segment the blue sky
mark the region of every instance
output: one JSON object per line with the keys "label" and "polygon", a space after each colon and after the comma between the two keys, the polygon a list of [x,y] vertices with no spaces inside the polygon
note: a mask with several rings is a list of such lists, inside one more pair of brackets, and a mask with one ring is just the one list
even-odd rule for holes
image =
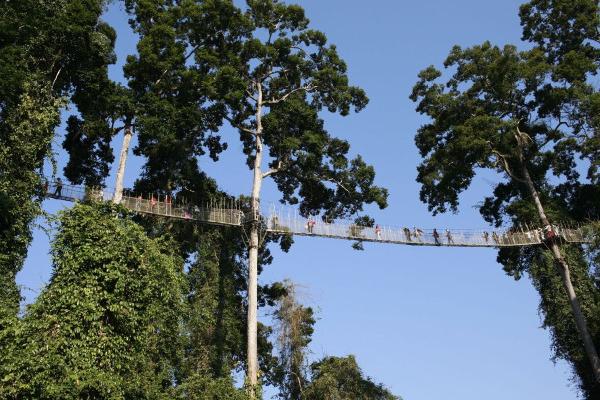
{"label": "blue sky", "polygon": [[[304,301],[318,309],[318,321],[311,349],[313,360],[328,355],[355,354],[365,373],[383,383],[406,400],[481,400],[543,398],[547,400],[576,398],[567,364],[551,362],[549,333],[542,330],[538,307],[539,297],[528,279],[515,282],[504,274],[493,249],[414,248],[406,246],[367,244],[363,252],[354,251],[346,241],[299,237],[288,255],[274,249],[275,261],[259,279],[264,283],[289,278],[301,285]],[[453,45],[469,46],[488,40],[496,44],[514,43],[521,45],[518,12],[519,0],[423,0],[419,1],[383,0],[366,2],[355,0],[299,0],[315,28],[324,31],[348,63],[352,81],[366,90],[372,102],[363,112],[344,118],[324,114],[329,133],[350,140],[354,153],[359,153],[377,169],[377,184],[390,190],[389,207],[384,211],[373,210],[372,214],[383,224],[403,226],[477,228],[486,226],[474,207],[501,177],[493,175],[478,176],[470,190],[462,196],[460,213],[432,217],[418,198],[419,187],[415,180],[419,156],[413,142],[414,133],[424,121],[408,98],[418,72],[430,64],[440,66]],[[201,159],[199,164],[231,194],[249,194],[252,178],[242,158],[241,147],[234,132],[223,129],[230,146],[219,162]],[[32,301],[51,274],[48,238],[37,229],[26,265],[18,277],[28,302]],[[135,39],[128,30],[126,17],[120,5],[112,5],[104,18],[119,31],[117,49],[119,64],[111,68],[112,79],[121,79],[124,57],[135,51]],[[131,184],[139,172],[141,160],[131,159],[125,182]],[[44,207],[49,213],[70,205],[56,201],[45,201]],[[279,199],[270,182],[262,193],[265,201]],[[54,145],[61,167],[66,162],[58,138]]]}

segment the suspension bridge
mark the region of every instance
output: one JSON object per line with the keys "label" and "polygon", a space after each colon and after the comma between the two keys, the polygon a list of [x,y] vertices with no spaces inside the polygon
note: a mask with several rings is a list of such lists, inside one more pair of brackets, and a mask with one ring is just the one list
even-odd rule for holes
{"label": "suspension bridge", "polygon": [[[442,230],[378,225],[371,227],[358,225],[350,221],[326,221],[316,218],[305,218],[292,208],[271,207],[258,217],[267,233],[286,235],[319,237],[358,241],[420,246],[485,247],[518,247],[542,244],[550,238],[570,243],[585,243],[589,242],[583,226],[572,226],[556,225],[544,228],[508,229],[498,230],[446,229]],[[243,211],[239,201],[233,200],[214,201],[201,206],[174,202],[172,197],[153,195],[145,196],[131,194],[125,191],[120,204],[135,213],[152,215],[212,225],[241,227],[247,222],[255,219]],[[53,182],[45,186],[45,197],[74,202],[90,199],[106,201],[112,199],[114,193],[105,189],[98,189]]]}

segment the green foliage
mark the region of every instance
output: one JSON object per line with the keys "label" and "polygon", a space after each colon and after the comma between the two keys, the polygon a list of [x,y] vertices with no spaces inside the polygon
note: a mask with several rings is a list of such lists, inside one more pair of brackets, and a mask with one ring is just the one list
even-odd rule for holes
{"label": "green foliage", "polygon": [[160,189],[170,191],[192,185],[199,180],[200,172],[197,158],[207,154],[216,162],[220,153],[228,147],[217,133],[222,121],[222,108],[208,102],[207,91],[205,87],[206,71],[193,64],[190,59],[200,50],[187,36],[191,21],[199,23],[197,11],[201,3],[191,2],[175,2],[165,0],[139,1],[129,0],[125,2],[132,17],[130,21],[132,28],[141,36],[137,46],[138,54],[129,56],[123,72],[128,80],[131,106],[131,116],[138,138],[138,145],[134,150],[136,154],[146,156],[142,179],[138,186],[146,186],[152,190]]}
{"label": "green foliage", "polygon": [[[505,198],[509,200],[516,195],[516,191],[526,189],[518,179],[522,179],[522,168],[526,164],[540,188],[547,171],[570,178],[576,178],[572,151],[565,149],[563,144],[570,141],[570,135],[551,125],[552,121],[537,113],[539,105],[535,98],[550,69],[539,51],[518,52],[514,46],[506,46],[502,49],[488,43],[468,49],[454,48],[445,62],[446,68],[455,68],[455,72],[446,84],[435,82],[442,73],[431,67],[419,73],[420,80],[413,90],[411,98],[419,103],[416,110],[431,117],[433,121],[420,128],[415,141],[425,161],[419,166],[418,182],[422,183],[421,198],[434,213],[457,209],[459,193],[469,187],[477,168],[491,169],[508,175],[516,189],[503,189]],[[520,150],[514,137],[518,129],[525,131],[531,139],[525,151],[525,164],[521,160]],[[491,210],[487,218],[500,224],[501,216],[497,210]]]}
{"label": "green foliage", "polygon": [[250,400],[245,392],[235,388],[230,378],[223,378],[215,379],[204,376],[200,374],[194,374],[187,379],[184,383],[177,388],[178,395],[177,399],[194,400]]}
{"label": "green foliage", "polygon": [[181,355],[178,350],[180,318],[183,298],[182,260],[173,255],[171,243],[148,238],[141,228],[130,220],[122,210],[107,204],[81,204],[61,214],[60,227],[52,246],[54,268],[50,283],[28,309],[22,322],[16,331],[8,360],[2,360],[2,398],[36,398],[41,399],[76,398],[116,399],[131,398],[165,399],[173,397],[174,369]]}
{"label": "green foliage", "polygon": [[594,0],[534,0],[521,6],[520,13],[524,39],[534,43],[544,54],[552,68],[551,81],[546,83],[539,93],[545,104],[541,111],[570,124],[577,135],[579,150],[592,162],[587,175],[598,184],[600,175],[600,139],[597,133],[600,127],[600,94],[591,76],[596,75],[600,64],[600,32],[598,28],[600,24],[600,15],[598,2]]}
{"label": "green foliage", "polygon": [[309,367],[307,363],[308,349],[314,330],[315,319],[313,309],[302,305],[299,301],[298,287],[291,281],[286,280],[282,283],[286,293],[276,302],[274,311],[277,355],[276,366],[269,377],[269,383],[279,388],[278,397],[287,400],[340,400],[353,399],[376,400],[396,400],[400,399],[389,392],[383,385],[374,383],[370,378],[364,376],[353,356],[343,357],[327,357],[313,364]]}
{"label": "green foliage", "polygon": [[327,357],[320,361],[312,364],[312,381],[306,389],[302,398],[308,400],[341,400],[352,399],[375,400],[400,400],[400,398],[392,394],[380,384],[376,384],[369,378],[364,376],[353,356],[346,357]]}
{"label": "green foliage", "polygon": [[[564,359],[570,362],[577,376],[585,398],[594,399],[600,394],[600,388],[595,383],[595,379],[589,366],[589,362],[580,341],[578,331],[573,319],[569,302],[565,295],[565,291],[562,280],[556,272],[555,262],[550,251],[542,247],[532,247],[527,249],[517,250],[501,250],[497,260],[502,263],[507,271],[512,274],[516,271],[526,271],[536,289],[540,295],[540,311],[543,318],[543,327],[549,330],[555,359]],[[574,286],[591,334],[595,343],[600,343],[600,293],[598,282],[590,278],[590,265],[579,248],[573,245],[560,247],[562,252],[570,267],[571,277]]]}
{"label": "green foliage", "polygon": [[[575,59],[589,71],[593,71],[597,68],[593,64],[600,59],[600,50],[596,45],[600,39],[598,28],[600,21],[600,16],[598,12],[598,3],[594,0],[533,0],[521,6],[520,10],[521,24],[523,28],[523,39],[534,43],[546,53],[550,62],[561,64],[571,63]],[[583,75],[572,75],[570,79],[584,80]],[[585,69],[580,71],[585,73]]]}
{"label": "green foliage", "polygon": [[31,237],[30,225],[35,217],[40,214],[39,199],[32,199],[35,194],[39,195],[41,183],[37,172],[40,168],[46,155],[50,150],[54,127],[58,124],[59,118],[58,108],[62,103],[52,96],[48,87],[31,82],[27,82],[18,103],[8,109],[0,126],[0,192],[2,196],[3,219],[0,230],[0,321],[7,317],[16,315],[19,307],[20,294],[15,282],[15,278],[23,263]]}
{"label": "green foliage", "polygon": [[[324,33],[308,28],[309,22],[301,7],[274,0],[247,1],[247,9],[243,11],[235,7],[231,1],[208,1],[197,7],[198,21],[191,21],[189,25],[191,46],[199,48],[195,60],[199,69],[208,71],[207,88],[211,97],[225,112],[224,116],[239,132],[247,164],[252,170],[257,153],[268,152],[270,173],[282,195],[282,201],[292,204],[299,204],[301,212],[307,215],[323,212],[331,219],[360,212],[364,203],[375,203],[382,208],[386,206],[387,191],[374,185],[375,171],[359,157],[348,159],[349,143],[328,135],[318,114],[323,109],[346,116],[352,110],[359,111],[365,107],[368,100],[363,90],[349,84],[346,63],[340,58],[334,45],[328,45]],[[214,20],[208,19],[217,14],[221,17]],[[206,18],[207,23],[200,24],[201,17]]]}
{"label": "green foliage", "polygon": [[245,284],[243,261],[237,257],[239,246],[238,240],[239,232],[231,230],[209,230],[200,237],[199,250],[195,261],[191,266],[188,273],[188,309],[185,327],[189,332],[189,341],[186,345],[186,359],[184,365],[184,375],[192,377],[197,373],[218,378],[229,377],[232,370],[236,369],[244,361],[245,317],[244,310],[241,306],[243,302],[243,294],[241,290]]}
{"label": "green foliage", "polygon": [[286,280],[283,284],[286,294],[278,301],[274,315],[276,322],[276,327],[275,331],[277,335],[276,344],[278,351],[277,365],[271,378],[272,383],[279,388],[279,398],[289,400],[302,400],[303,389],[308,382],[307,359],[307,348],[311,341],[314,330],[315,319],[312,308],[302,306],[298,300],[297,286],[293,282]]}
{"label": "green foliage", "polygon": [[0,229],[0,320],[6,315],[15,314],[18,309],[19,294],[14,281],[15,275],[21,268],[31,236],[30,225],[40,213],[39,196],[42,187],[39,174],[45,160],[49,157],[55,128],[59,122],[59,109],[66,104],[63,98],[74,93],[73,101],[77,103],[77,95],[107,70],[101,68],[111,61],[114,32],[98,21],[105,1],[101,0],[69,1],[62,0],[25,0],[21,1],[4,1],[0,7],[0,74],[3,78],[0,82],[0,188],[5,222]]}

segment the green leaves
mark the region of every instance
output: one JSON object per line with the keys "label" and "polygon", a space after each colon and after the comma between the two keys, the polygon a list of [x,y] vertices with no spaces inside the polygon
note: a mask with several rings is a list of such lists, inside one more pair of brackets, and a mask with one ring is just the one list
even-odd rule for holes
{"label": "green leaves", "polygon": [[306,389],[303,398],[310,400],[329,400],[348,399],[352,398],[370,400],[401,400],[400,397],[395,396],[388,391],[383,385],[374,383],[370,378],[364,377],[353,355],[347,357],[327,357],[320,361],[313,364],[312,369],[313,379]]}
{"label": "green leaves", "polygon": [[4,371],[16,384],[3,384],[0,389],[4,396],[47,398],[84,397],[88,395],[109,399],[136,397],[151,398],[171,398],[173,368],[179,356],[176,344],[179,340],[180,314],[182,310],[182,260],[173,254],[172,244],[148,238],[139,226],[132,222],[124,211],[107,204],[85,205],[81,204],[62,214],[60,228],[52,246],[54,269],[50,283],[28,310],[16,334],[11,362],[3,365]]}
{"label": "green leaves", "polygon": [[3,110],[0,122],[0,191],[2,198],[4,223],[0,225],[0,323],[11,315],[15,316],[19,308],[20,295],[14,278],[24,262],[27,248],[31,240],[30,224],[41,212],[39,204],[41,193],[41,182],[38,172],[50,150],[53,131],[59,121],[58,109],[64,103],[52,95],[50,87],[31,76],[31,80],[23,82],[22,95],[17,99],[8,99],[11,104]]}
{"label": "green leaves", "polygon": [[[215,43],[210,36],[206,39],[202,38],[200,28],[212,32],[211,22],[204,26],[196,23],[188,25],[192,37],[197,38],[200,51],[214,55],[196,59],[200,68],[209,71],[208,90],[212,99],[223,106],[227,114],[225,118],[239,130],[248,166],[253,168],[256,150],[256,134],[260,135],[262,143],[268,147],[270,169],[276,171],[272,175],[283,195],[282,200],[294,204],[301,202],[302,213],[315,213],[323,210],[331,217],[340,217],[360,211],[363,203],[377,202],[378,206],[385,206],[386,191],[373,185],[374,171],[359,158],[351,162],[347,160],[348,144],[328,135],[318,114],[323,108],[346,115],[352,110],[360,111],[368,102],[364,90],[348,85],[347,68],[334,46],[328,46],[326,36],[321,32],[309,28],[302,8],[271,0],[248,1],[248,10],[244,13],[228,10],[233,17],[220,43]],[[214,8],[230,2],[205,2],[202,14],[212,15]]]}
{"label": "green leaves", "polygon": [[[550,62],[560,64],[564,62],[571,63],[574,59],[583,64],[587,64],[587,69],[575,74],[561,75],[569,80],[583,80],[586,72],[595,73],[600,55],[600,50],[593,43],[597,44],[600,38],[598,30],[600,19],[598,12],[598,3],[593,0],[533,0],[521,6],[520,10],[521,24],[523,28],[523,39],[533,42],[547,54]],[[571,58],[570,62],[565,58]]]}
{"label": "green leaves", "polygon": [[281,287],[286,291],[284,295],[278,300],[274,315],[276,322],[275,332],[276,336],[276,347],[278,351],[277,364],[271,377],[272,383],[279,388],[279,398],[289,400],[298,400],[302,399],[303,390],[308,382],[306,358],[308,350],[308,346],[311,341],[314,330],[315,318],[312,308],[303,306],[299,303],[297,287],[293,282],[286,280]]}
{"label": "green leaves", "polygon": [[[74,1],[56,0],[41,1],[34,0],[4,2],[0,8],[0,74],[3,78],[0,83],[0,163],[0,192],[8,199],[6,211],[11,223],[0,230],[0,295],[2,306],[0,319],[8,313],[16,313],[20,297],[13,278],[21,267],[31,238],[30,225],[41,212],[39,205],[42,183],[38,174],[50,153],[54,130],[59,124],[59,110],[70,100],[81,106],[80,110],[84,115],[89,108],[82,106],[89,101],[85,94],[98,95],[106,74],[106,65],[114,60],[113,50],[115,34],[111,28],[98,21],[105,1],[99,0]],[[99,150],[101,163],[110,157],[105,148]],[[95,118],[88,123],[96,132],[102,128]]]}

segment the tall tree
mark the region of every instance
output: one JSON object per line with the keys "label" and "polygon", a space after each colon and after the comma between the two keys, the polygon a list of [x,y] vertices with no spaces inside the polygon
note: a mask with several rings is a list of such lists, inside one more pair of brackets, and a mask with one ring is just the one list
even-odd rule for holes
{"label": "tall tree", "polygon": [[206,91],[201,89],[204,73],[186,64],[196,49],[189,49],[181,22],[190,17],[188,6],[194,6],[192,2],[177,3],[167,0],[140,1],[125,0],[126,9],[130,16],[130,26],[139,39],[137,43],[137,54],[127,56],[124,72],[127,87],[108,81],[103,82],[81,96],[86,98],[79,110],[83,118],[72,116],[69,122],[68,134],[63,145],[70,155],[69,163],[65,169],[66,176],[74,183],[103,184],[109,172],[109,164],[115,160],[109,143],[116,134],[123,134],[115,182],[115,202],[119,202],[122,196],[125,169],[132,138],[137,135],[138,145],[133,152],[146,158],[143,174],[152,185],[145,187],[150,191],[175,191],[190,183],[190,177],[199,175],[196,157],[209,153],[214,160],[226,147],[215,133],[221,124],[220,113],[207,103]]}
{"label": "tall tree", "polygon": [[[421,198],[434,213],[458,209],[458,194],[469,187],[477,169],[489,169],[502,174],[506,178],[482,204],[481,212],[485,219],[500,226],[507,217],[514,223],[542,224],[547,235],[543,248],[500,251],[499,259],[508,271],[518,277],[521,271],[516,266],[531,268],[533,261],[551,258],[561,279],[579,336],[588,359],[587,372],[579,374],[588,394],[600,381],[600,367],[595,340],[586,320],[592,318],[598,306],[597,295],[588,296],[589,280],[585,267],[580,267],[581,249],[566,249],[554,235],[553,221],[562,219],[581,220],[581,213],[574,212],[572,201],[593,188],[578,183],[579,174],[575,158],[589,156],[590,135],[597,135],[591,127],[586,105],[594,102],[594,89],[585,81],[588,76],[597,72],[597,54],[582,32],[590,32],[590,22],[597,35],[598,19],[587,14],[588,10],[598,10],[596,2],[579,1],[576,7],[565,1],[532,1],[522,7],[521,12],[525,38],[539,44],[531,50],[520,52],[511,44],[500,48],[487,43],[467,49],[454,47],[443,65],[453,73],[444,84],[437,81],[443,74],[433,67],[423,69],[410,97],[418,103],[417,110],[431,118],[432,122],[421,127],[416,137],[416,143],[424,159],[418,170],[418,181],[422,184]],[[547,306],[555,303],[548,295],[557,295],[555,290],[544,291],[545,283],[552,282],[551,275],[537,280],[546,317],[555,316]],[[579,288],[573,285],[572,267],[578,270]],[[560,330],[547,318],[555,334]],[[593,162],[587,176],[595,175]],[[582,309],[578,294],[586,303]],[[549,179],[552,173],[558,178]]]}
{"label": "tall tree", "polygon": [[375,173],[360,157],[348,160],[349,143],[328,135],[318,114],[323,108],[346,116],[352,109],[358,111],[366,105],[367,99],[362,89],[349,85],[345,65],[334,46],[329,46],[323,33],[308,28],[309,22],[301,7],[274,0],[248,0],[245,12],[239,9],[230,1],[206,1],[189,24],[190,45],[197,49],[195,61],[199,68],[208,72],[211,97],[225,112],[225,117],[239,132],[247,164],[253,173],[251,199],[251,219],[248,223],[248,331],[247,382],[251,390],[257,386],[257,281],[261,226],[260,217],[260,198],[263,181],[272,177],[283,196],[281,201],[299,205],[303,215],[322,213],[332,219],[360,212],[364,203],[377,203],[381,208],[386,205],[387,191],[373,185]]}
{"label": "tall tree", "polygon": [[[175,2],[164,0],[141,1],[127,0],[126,4],[131,26],[140,39],[137,45],[138,55],[128,57],[124,70],[128,88],[107,84],[89,96],[89,116],[84,120],[95,121],[95,125],[74,119],[73,140],[69,146],[70,160],[66,170],[74,174],[66,174],[73,182],[103,183],[112,158],[100,156],[98,152],[114,134],[121,130],[137,135],[138,143],[133,152],[145,158],[142,172],[133,189],[136,193],[152,193],[182,200],[189,204],[203,204],[213,199],[225,200],[228,195],[219,191],[214,181],[201,171],[199,165],[206,154],[216,161],[226,146],[217,133],[222,121],[223,106],[208,102],[205,80],[206,71],[188,61],[200,48],[189,44],[189,21],[196,18],[201,2]],[[239,261],[247,256],[242,240],[232,232],[158,219],[139,218],[151,236],[167,232],[175,237],[182,256],[190,261],[189,278],[189,307],[186,311],[185,327],[190,338],[180,377],[187,382],[196,382],[187,386],[186,393],[190,394],[190,387],[203,387],[204,378],[225,379],[240,366],[240,352],[246,348],[237,342],[239,314],[247,308],[239,294],[247,291],[246,283],[239,280],[238,276],[245,273]],[[261,367],[266,374],[271,365],[270,344],[266,338],[270,327],[262,326],[259,334]],[[276,285],[260,287],[260,303],[268,303],[281,292]],[[270,253],[263,245],[260,250],[259,266],[271,262]],[[216,322],[219,327],[212,326],[212,312],[220,314]],[[124,157],[127,145],[121,147]],[[219,249],[216,259],[212,252]],[[117,185],[117,197],[122,185]],[[72,140],[68,134],[65,144]],[[122,182],[122,175],[116,179]]]}
{"label": "tall tree", "polygon": [[27,247],[31,240],[31,223],[41,211],[40,204],[42,188],[41,168],[50,155],[54,129],[59,123],[59,110],[65,103],[64,99],[78,101],[70,96],[84,87],[92,85],[94,80],[106,75],[106,66],[113,60],[114,31],[99,20],[105,0],[68,1],[64,0],[25,0],[2,2],[0,6],[0,73],[3,77],[0,83],[0,191],[3,197],[8,223],[0,226],[0,298],[2,315],[15,315],[19,304],[19,293],[14,279],[24,260]]}
{"label": "tall tree", "polygon": [[123,210],[112,207],[108,204],[81,204],[61,214],[59,230],[51,246],[54,268],[50,282],[27,312],[10,346],[10,359],[2,363],[1,397],[50,399],[63,398],[94,398],[98,399],[141,398],[164,399],[173,398],[173,373],[180,357],[180,316],[183,304],[183,261],[173,253],[172,243],[158,239],[150,239],[143,231]]}

